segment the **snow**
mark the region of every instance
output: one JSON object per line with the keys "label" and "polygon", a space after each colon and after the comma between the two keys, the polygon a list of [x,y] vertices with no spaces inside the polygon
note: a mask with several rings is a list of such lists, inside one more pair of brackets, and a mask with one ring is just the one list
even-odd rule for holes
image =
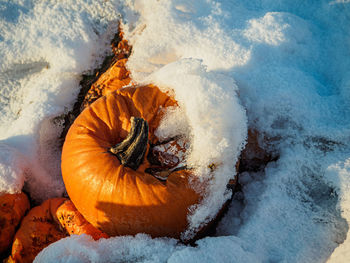
{"label": "snow", "polygon": [[85,235],[79,236],[74,235],[69,238],[62,239],[53,244],[37,256],[34,262],[67,262],[71,263],[76,262],[167,262],[171,263],[190,262],[228,262],[235,260],[234,262],[245,262],[250,263],[259,262],[259,259],[252,253],[247,250],[247,245],[236,237],[206,238],[199,241],[196,248],[179,244],[176,240],[163,238],[153,239],[143,234],[139,234],[134,237],[127,236],[104,239],[94,242],[91,237]]}
{"label": "snow", "polygon": [[[49,1],[23,1],[0,2],[1,17],[0,24],[0,83],[1,87],[0,104],[0,142],[19,152],[28,163],[26,187],[30,191],[33,198],[40,200],[60,195],[64,192],[64,187],[60,172],[60,158],[58,138],[61,130],[62,120],[58,117],[73,105],[74,99],[79,91],[79,83],[82,72],[94,67],[101,59],[102,55],[106,53],[108,42],[116,28],[109,23],[117,19],[119,13],[111,2],[93,4],[94,1],[63,2]],[[23,184],[23,175],[19,172],[13,172],[11,177],[5,174],[1,177],[1,181],[8,185],[8,192],[18,190]],[[0,159],[0,166],[5,166],[8,162],[7,157],[1,154]],[[1,185],[0,191],[6,191]]]}
{"label": "snow", "polygon": [[[74,235],[69,238],[62,239],[52,244],[53,248],[49,247],[44,249],[36,258],[33,262],[70,262],[68,263],[79,262],[165,262],[168,257],[178,249],[176,245],[177,241],[173,239],[152,239],[148,236],[144,234],[139,234],[134,237],[129,236],[109,238],[110,239],[101,239],[96,243],[91,237],[84,234],[80,236]],[[180,245],[179,248],[184,247]]]}
{"label": "snow", "polygon": [[1,173],[0,182],[0,194],[11,193],[11,194],[20,192],[24,185],[25,173],[26,166],[27,166],[25,158],[14,148],[10,147],[3,143],[0,143],[0,160],[3,160],[0,164],[0,175]]}
{"label": "snow", "polygon": [[[213,219],[224,203],[230,196],[229,191],[226,190],[226,186],[229,179],[234,178],[236,173],[235,168],[235,164],[238,160],[239,154],[244,145],[247,129],[245,111],[239,103],[237,95],[237,88],[233,79],[218,73],[209,73],[200,60],[194,59],[181,59],[163,67],[159,70],[150,75],[146,81],[151,81],[160,87],[165,87],[174,91],[175,99],[179,102],[179,106],[184,112],[185,117],[190,130],[191,148],[187,158],[187,165],[194,168],[198,178],[204,181],[213,178],[210,182],[207,191],[206,196],[200,205],[194,209],[194,213],[190,217],[190,225],[188,233],[184,233],[184,238],[191,237],[193,231]],[[208,167],[211,164],[215,164],[218,168],[213,174]],[[187,128],[181,128],[183,131]]]}
{"label": "snow", "polygon": [[[348,220],[349,220],[350,216],[350,180],[349,182],[350,174],[350,159],[346,159],[341,161],[336,162],[329,166],[326,171],[327,178],[331,181],[338,191],[340,196],[339,195],[340,202],[336,205],[340,206],[338,208],[341,212],[342,216]],[[334,252],[331,256],[329,262],[344,262],[350,258],[350,240],[348,237],[340,246],[336,248]]]}
{"label": "snow", "polygon": [[[349,142],[350,56],[350,1],[235,0],[161,1],[152,0],[106,1],[99,4],[92,1],[23,1],[0,2],[0,85],[0,192],[17,192],[25,185],[36,199],[62,195],[64,188],[60,175],[60,154],[58,138],[62,127],[61,114],[71,108],[78,91],[81,73],[95,67],[107,51],[107,44],[116,27],[116,20],[121,16],[126,37],[134,47],[128,63],[133,78],[141,83],[155,83],[165,90],[172,90],[181,108],[169,110],[158,132],[160,136],[184,134],[192,140],[187,163],[196,168],[196,175],[204,180],[211,178],[205,198],[189,217],[191,229],[183,235],[188,235],[202,223],[210,220],[230,196],[225,189],[227,180],[235,176],[235,164],[245,141],[248,128],[259,131],[259,139],[268,150],[278,154],[278,160],[269,163],[265,169],[257,172],[247,171],[239,178],[243,190],[234,195],[228,211],[217,227],[215,236],[198,240],[196,247],[186,246],[168,238],[153,239],[142,234],[132,237],[118,237],[96,241],[86,236],[72,236],[52,244],[38,255],[36,262],[126,262],[214,262],[346,262],[350,255],[350,241],[347,237],[350,219],[350,146]],[[213,177],[207,166],[212,163],[218,164]]]}

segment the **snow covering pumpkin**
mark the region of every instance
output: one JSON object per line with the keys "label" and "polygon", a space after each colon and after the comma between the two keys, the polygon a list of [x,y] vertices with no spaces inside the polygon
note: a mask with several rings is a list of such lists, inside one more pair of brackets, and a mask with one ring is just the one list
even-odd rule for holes
{"label": "snow covering pumpkin", "polygon": [[26,216],[24,217],[20,227],[16,234],[13,242],[11,255],[7,260],[7,262],[32,262],[38,253],[43,249],[52,243],[71,234],[80,234],[84,233],[90,235],[95,239],[108,236],[92,226],[84,219],[71,202],[71,201],[65,198],[55,198],[47,200],[39,206],[32,208]]}
{"label": "snow covering pumpkin", "polygon": [[[95,102],[81,113],[70,128],[63,147],[62,158],[62,174],[67,191],[72,201],[85,218],[94,226],[111,236],[122,235],[133,235],[140,232],[149,234],[154,237],[165,236],[179,238],[181,234],[188,226],[188,217],[191,206],[199,203],[202,197],[190,185],[191,170],[185,169],[171,169],[178,166],[179,161],[176,156],[157,151],[154,146],[161,144],[154,133],[164,113],[163,108],[178,105],[174,99],[153,85],[138,87],[127,87],[113,92]],[[175,143],[180,151],[185,151],[174,137]]]}
{"label": "snow covering pumpkin", "polygon": [[17,227],[21,221],[21,220],[30,207],[29,201],[25,193],[18,193],[16,194],[5,194],[0,196],[0,254],[4,252],[9,248],[12,243],[13,238]]}

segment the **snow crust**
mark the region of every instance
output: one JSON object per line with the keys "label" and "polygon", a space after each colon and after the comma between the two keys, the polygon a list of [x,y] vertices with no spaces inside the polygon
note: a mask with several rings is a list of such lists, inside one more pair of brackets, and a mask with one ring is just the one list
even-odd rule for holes
{"label": "snow crust", "polygon": [[[350,216],[350,179],[349,181],[350,175],[350,158],[336,162],[329,166],[326,171],[327,178],[331,181],[339,193],[339,197],[340,201],[337,205],[343,217],[349,222]],[[350,257],[350,238],[347,238],[340,246],[336,248],[334,252],[331,256],[328,262],[346,262]]]}
{"label": "snow crust", "polygon": [[20,192],[23,188],[25,176],[25,170],[28,165],[25,159],[17,150],[6,145],[7,144],[0,143],[0,160],[3,160],[0,164],[0,194],[12,193],[11,194]]}
{"label": "snow crust", "polygon": [[[92,2],[88,1],[22,1],[0,3],[0,85],[0,192],[17,192],[24,184],[37,199],[61,195],[64,189],[60,175],[60,156],[58,139],[62,123],[58,116],[72,106],[78,91],[79,77],[83,71],[93,68],[98,63],[116,26],[115,20],[121,14],[126,36],[133,46],[133,52],[128,63],[133,78],[140,82],[151,82],[173,92],[181,108],[169,112],[158,132],[161,136],[185,134],[193,141],[187,161],[196,168],[197,175],[204,180],[211,179],[205,200],[190,216],[191,229],[195,229],[201,222],[209,220],[230,195],[225,190],[226,181],[235,176],[234,166],[246,139],[247,128],[259,131],[259,140],[271,151],[278,154],[278,160],[270,163],[263,171],[243,173],[239,179],[243,190],[234,195],[227,214],[220,222],[215,236],[198,240],[196,247],[186,246],[167,238],[156,239],[140,234],[135,237],[119,237],[94,241],[86,236],[73,236],[52,244],[38,255],[37,262],[237,262],[348,262],[350,247],[348,235],[350,217],[350,145],[349,141],[350,113],[350,48],[350,3],[346,1],[309,1],[233,0],[163,1],[149,0]],[[220,163],[213,176],[206,166],[212,163]]]}
{"label": "snow crust", "polygon": [[171,263],[192,262],[196,263],[207,262],[245,262],[250,263],[259,262],[259,259],[252,253],[247,250],[247,244],[241,240],[234,236],[205,238],[199,241],[197,247],[184,246],[173,239],[162,238],[152,239],[148,236],[143,234],[139,234],[134,237],[127,236],[123,237],[117,237],[95,241],[91,237],[84,235],[79,236],[75,235],[59,240],[43,250],[34,260],[35,263],[42,262],[67,262],[71,263],[80,262],[167,262]]}
{"label": "snow crust", "polygon": [[[117,26],[109,23],[118,19],[119,12],[112,1],[97,3],[93,1],[40,1],[20,0],[18,1],[0,2],[0,84],[1,88],[0,99],[0,143],[7,145],[22,154],[28,163],[26,186],[34,199],[40,200],[60,195],[64,192],[64,187],[60,172],[60,154],[58,138],[62,129],[62,119],[58,116],[72,107],[74,99],[79,91],[79,84],[81,73],[90,69],[100,62],[102,55],[106,53],[108,43]],[[23,185],[23,176],[21,172],[13,172],[21,169],[13,165],[11,176],[2,167],[0,176],[1,180],[0,192],[11,192],[20,190]],[[9,158],[2,147],[0,157],[0,167],[8,166]]]}
{"label": "snow crust", "polygon": [[46,248],[35,258],[34,262],[65,262],[69,263],[90,262],[165,262],[170,255],[183,246],[176,247],[176,240],[172,239],[153,239],[144,234],[139,234],[134,237],[129,236],[117,237],[106,239],[101,239],[96,242],[89,236],[84,234],[80,236],[76,235],[60,240],[52,244],[52,246]]}

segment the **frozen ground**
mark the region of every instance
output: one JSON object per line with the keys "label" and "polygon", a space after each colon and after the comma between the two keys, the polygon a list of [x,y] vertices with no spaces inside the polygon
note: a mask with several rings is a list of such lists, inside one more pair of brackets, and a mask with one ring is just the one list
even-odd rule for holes
{"label": "frozen ground", "polygon": [[[218,225],[216,236],[199,240],[196,247],[184,246],[171,239],[152,239],[142,234],[135,237],[118,237],[96,242],[85,236],[74,236],[54,243],[37,256],[37,262],[165,262],[327,262],[345,262],[350,256],[350,240],[347,235],[350,218],[350,107],[350,1],[259,0],[185,1],[108,1],[98,4],[93,1],[23,1],[0,1],[0,192],[15,192],[25,186],[37,200],[63,194],[64,186],[60,177],[60,153],[57,139],[62,126],[59,116],[71,108],[79,88],[78,84],[82,72],[94,68],[107,51],[107,43],[116,28],[116,20],[122,17],[126,36],[134,48],[128,64],[134,79],[140,82],[153,82],[164,88],[173,88],[182,110],[167,119],[181,123],[180,131],[186,131],[192,139],[193,148],[188,161],[196,167],[199,176],[208,176],[206,165],[213,162],[222,164],[211,183],[205,200],[190,218],[192,229],[198,227],[199,222],[209,220],[228,197],[225,188],[226,180],[234,176],[234,166],[246,138],[248,127],[259,131],[268,148],[281,156],[259,173],[244,173],[240,178],[244,194],[236,194],[227,214]],[[173,127],[165,122],[164,132],[169,132]]]}

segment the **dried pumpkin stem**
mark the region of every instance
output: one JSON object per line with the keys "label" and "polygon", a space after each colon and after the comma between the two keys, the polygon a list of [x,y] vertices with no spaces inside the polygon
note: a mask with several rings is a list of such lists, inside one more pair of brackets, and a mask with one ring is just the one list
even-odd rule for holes
{"label": "dried pumpkin stem", "polygon": [[143,118],[131,117],[130,122],[131,120],[131,128],[129,133],[127,137],[120,143],[115,146],[110,148],[109,151],[113,154],[118,158],[122,165],[132,168],[133,170],[137,170],[144,158],[147,149],[148,139],[148,133],[149,127],[147,122]]}

